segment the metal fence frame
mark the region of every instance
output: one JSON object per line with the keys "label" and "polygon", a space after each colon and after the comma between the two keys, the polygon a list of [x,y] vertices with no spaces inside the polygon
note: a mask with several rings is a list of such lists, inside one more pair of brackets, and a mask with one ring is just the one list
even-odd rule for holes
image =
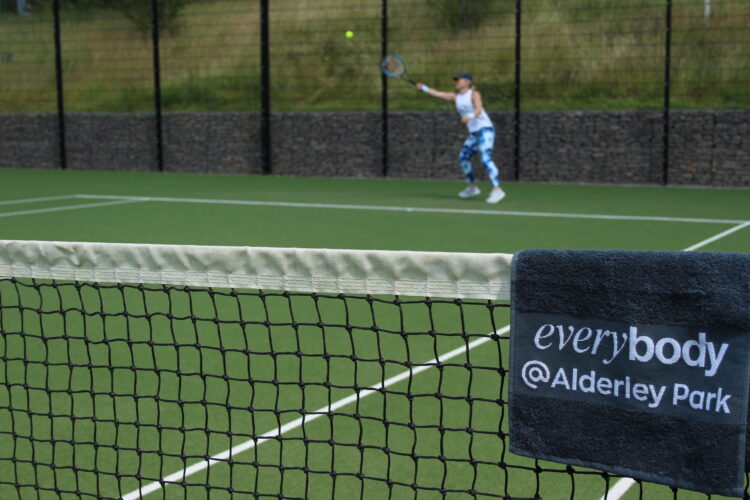
{"label": "metal fence frame", "polygon": [[[261,150],[262,172],[267,175],[273,172],[271,149],[272,143],[271,128],[270,45],[269,0],[258,0],[261,33],[260,46],[261,74]],[[522,14],[523,0],[515,0],[514,86],[513,135],[513,179],[519,181],[522,177],[521,145],[522,37]],[[672,0],[664,0],[665,17],[664,34],[664,55],[662,125],[662,185],[669,184],[670,112],[672,25]],[[151,0],[152,27],[151,32],[152,45],[155,129],[158,171],[164,171],[164,146],[161,89],[160,32],[158,10],[159,2],[168,0]],[[59,133],[59,164],[61,169],[67,169],[67,150],[65,138],[66,123],[62,55],[60,7],[61,0],[53,0],[53,12],[57,109]],[[381,104],[382,126],[381,144],[382,156],[381,176],[388,177],[388,139],[389,135],[388,78],[381,75]],[[389,0],[381,0],[381,56],[388,54],[388,14]]]}

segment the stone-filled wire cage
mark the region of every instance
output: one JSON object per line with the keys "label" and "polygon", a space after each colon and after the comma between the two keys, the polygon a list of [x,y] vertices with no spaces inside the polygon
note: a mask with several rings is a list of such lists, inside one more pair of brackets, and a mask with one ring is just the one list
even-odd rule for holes
{"label": "stone-filled wire cage", "polygon": [[731,186],[750,187],[750,0],[622,0],[615,2],[536,0],[144,0],[130,2],[95,0],[0,0],[0,167],[137,170],[365,177],[462,178],[455,158],[466,133],[451,105],[420,93],[404,81],[385,78],[378,63],[388,52],[401,54],[416,79],[440,90],[452,90],[454,74],[470,71],[496,126],[495,158],[505,180]]}

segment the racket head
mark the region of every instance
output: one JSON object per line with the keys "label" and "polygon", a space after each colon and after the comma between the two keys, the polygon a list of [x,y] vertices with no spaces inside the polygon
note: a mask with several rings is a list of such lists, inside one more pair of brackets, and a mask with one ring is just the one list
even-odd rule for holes
{"label": "racket head", "polygon": [[381,69],[385,75],[391,78],[402,78],[408,75],[405,61],[398,54],[387,54],[381,62]]}

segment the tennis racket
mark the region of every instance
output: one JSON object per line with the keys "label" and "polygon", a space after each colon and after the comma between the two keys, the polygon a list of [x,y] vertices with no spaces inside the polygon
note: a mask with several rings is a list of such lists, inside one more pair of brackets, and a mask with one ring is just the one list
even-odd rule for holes
{"label": "tennis racket", "polygon": [[398,78],[408,82],[413,85],[417,83],[412,77],[407,68],[403,58],[396,54],[388,54],[381,62],[381,68],[384,74],[390,78]]}

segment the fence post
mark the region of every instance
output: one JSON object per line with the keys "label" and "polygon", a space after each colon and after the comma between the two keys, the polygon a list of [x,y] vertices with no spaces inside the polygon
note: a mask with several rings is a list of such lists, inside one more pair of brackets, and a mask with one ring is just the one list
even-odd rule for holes
{"label": "fence post", "polygon": [[271,105],[270,84],[269,21],[269,0],[260,0],[261,45],[261,150],[262,172],[269,175],[272,171],[271,146],[271,136],[270,109]]}
{"label": "fence post", "polygon": [[66,137],[64,97],[62,52],[61,39],[60,12],[60,0],[53,0],[53,7],[54,36],[55,54],[55,63],[56,81],[59,147],[59,151],[60,169],[67,169],[67,160]]}
{"label": "fence post", "polygon": [[[382,128],[381,132],[382,158],[382,176],[385,177],[388,175],[389,132],[389,125],[388,120],[389,116],[388,109],[388,77],[381,71],[381,117]],[[381,0],[381,61],[388,53],[388,0]]]}
{"label": "fence post", "polygon": [[521,131],[520,125],[521,111],[521,28],[521,14],[522,0],[515,0],[515,53],[514,106],[514,135],[513,158],[514,165],[513,176],[516,181],[520,179],[520,153]]}
{"label": "fence post", "polygon": [[157,150],[157,165],[160,172],[164,172],[163,137],[162,104],[161,89],[160,45],[160,30],[159,21],[158,0],[151,0],[152,28],[152,44],[153,66],[154,94],[154,100],[156,124]]}
{"label": "fence post", "polygon": [[663,153],[662,176],[662,184],[667,185],[669,181],[670,125],[670,101],[671,79],[671,43],[672,21],[672,0],[666,0],[665,42],[664,74],[663,115]]}

